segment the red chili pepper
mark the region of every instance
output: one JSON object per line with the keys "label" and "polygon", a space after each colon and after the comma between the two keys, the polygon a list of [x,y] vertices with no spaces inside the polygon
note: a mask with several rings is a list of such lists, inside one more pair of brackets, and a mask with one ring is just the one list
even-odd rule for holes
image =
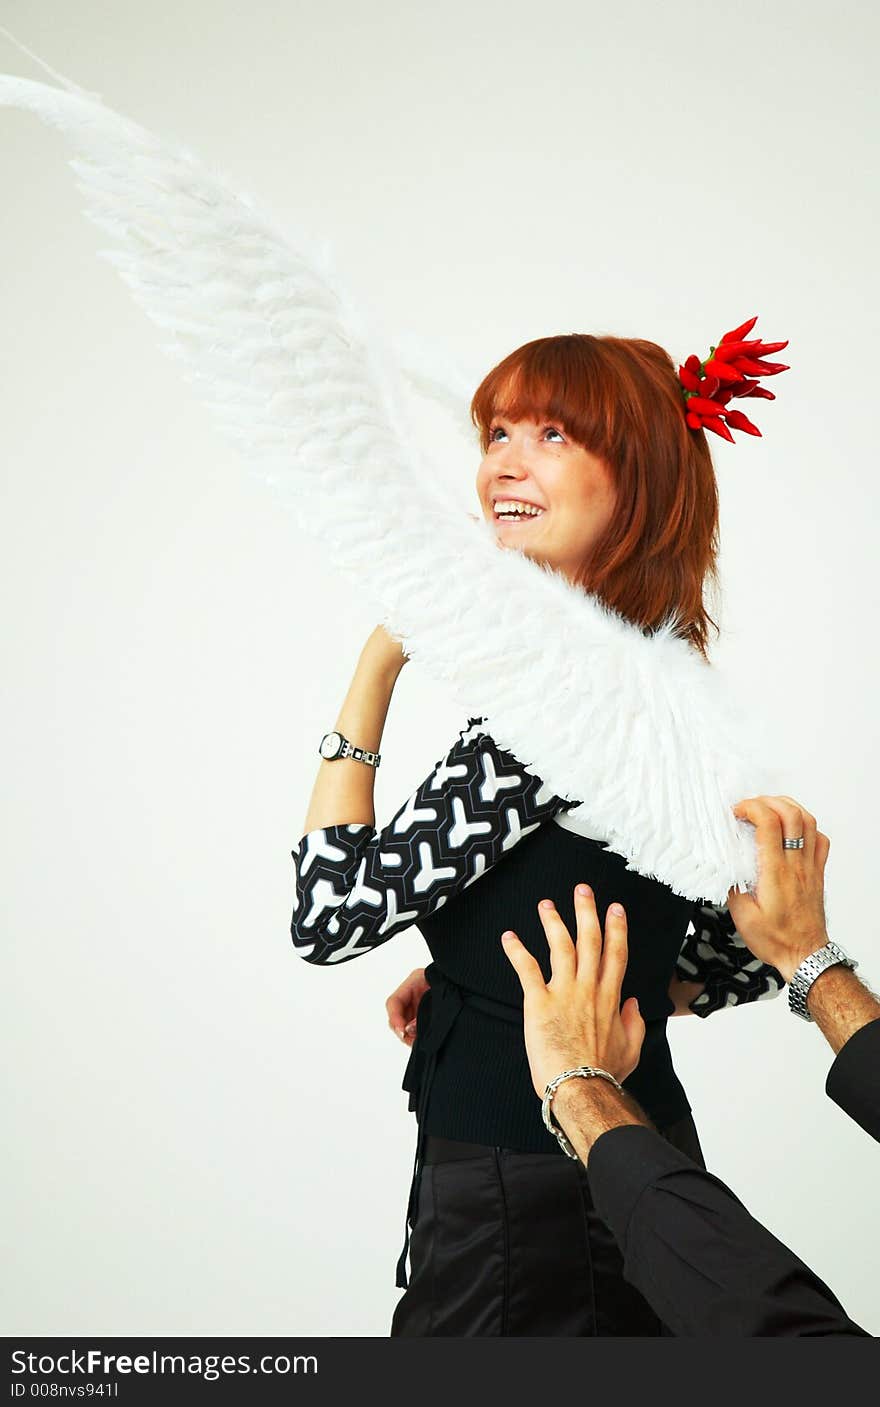
{"label": "red chili pepper", "polygon": [[738,370],[753,376],[764,376],[777,374],[791,368],[785,364],[776,363],[746,358],[739,358],[735,364]]}
{"label": "red chili pepper", "polygon": [[743,379],[738,367],[733,367],[717,361],[713,358],[706,363],[706,371],[708,375],[714,376],[726,384],[737,383]]}
{"label": "red chili pepper", "polygon": [[770,399],[775,399],[775,395],[767,389],[760,386],[758,380],[745,379],[740,386],[730,388],[730,394],[732,398],[738,398],[752,396]]}
{"label": "red chili pepper", "polygon": [[761,432],[742,412],[735,410],[726,412],[726,423],[733,428],[754,435],[761,436]]}
{"label": "red chili pepper", "polygon": [[723,335],[721,339],[721,344],[742,340],[754,326],[757,321],[758,314],[738,327]]}
{"label": "red chili pepper", "polygon": [[714,355],[722,361],[729,362],[742,355],[749,356],[753,358],[762,357],[781,350],[788,345],[788,340],[772,343],[766,343],[759,339],[732,343],[717,347]]}
{"label": "red chili pepper", "polygon": [[740,341],[721,344],[715,349],[714,355],[717,359],[727,362],[731,361],[734,357],[744,354],[757,353],[762,346],[760,338],[750,341]]}
{"label": "red chili pepper", "polygon": [[736,396],[760,398],[772,400],[776,399],[775,394],[768,389],[760,386],[753,386],[752,390],[740,392],[734,392]]}
{"label": "red chili pepper", "polygon": [[701,382],[699,376],[686,366],[679,365],[679,378],[685,388],[689,391],[695,392],[699,390],[701,386]]}
{"label": "red chili pepper", "polygon": [[704,428],[712,430],[731,443],[735,443],[732,435],[722,420],[717,417],[707,417],[704,422]]}
{"label": "red chili pepper", "polygon": [[725,409],[724,405],[712,399],[698,396],[693,396],[689,399],[688,408],[705,416],[716,416],[724,413]]}
{"label": "red chili pepper", "polygon": [[772,343],[760,342],[758,355],[763,357],[769,354],[777,352],[783,349],[789,344],[789,340]]}
{"label": "red chili pepper", "polygon": [[788,341],[766,342],[761,338],[746,339],[758,320],[757,315],[723,335],[719,344],[710,348],[708,357],[704,362],[694,353],[679,368],[679,380],[683,390],[686,422],[691,428],[709,430],[734,444],[731,429],[761,437],[761,431],[740,410],[728,408],[728,402],[740,398],[775,400],[775,394],[760,384],[758,378],[772,376],[789,369],[789,365],[766,360],[768,356],[788,346]]}

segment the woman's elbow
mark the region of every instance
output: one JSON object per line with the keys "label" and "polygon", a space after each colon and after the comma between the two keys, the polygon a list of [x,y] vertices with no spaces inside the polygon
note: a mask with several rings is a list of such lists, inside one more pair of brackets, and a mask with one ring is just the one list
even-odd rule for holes
{"label": "woman's elbow", "polygon": [[320,877],[312,884],[302,884],[298,878],[293,900],[290,930],[293,944],[306,960],[321,962],[328,960],[322,955],[344,942],[344,931],[349,925],[345,908],[352,898],[351,886],[333,884]]}
{"label": "woman's elbow", "polygon": [[290,934],[294,949],[303,960],[318,965],[324,965],[333,942],[328,935],[328,928],[334,926],[334,913],[328,911],[311,896],[297,888],[291,913]]}
{"label": "woman's elbow", "polygon": [[315,965],[326,965],[328,951],[327,944],[322,940],[322,936],[315,926],[307,928],[300,923],[295,913],[290,926],[290,935],[293,947],[298,956],[305,961]]}
{"label": "woman's elbow", "polygon": [[294,918],[291,928],[291,937],[295,951],[306,961],[314,965],[331,967],[338,966],[367,954],[383,944],[389,935],[381,933],[377,926],[375,930],[368,930],[364,924],[357,924],[351,932],[337,924],[326,929],[313,927],[307,929]]}
{"label": "woman's elbow", "polygon": [[329,927],[315,924],[307,928],[294,916],[290,931],[294,950],[303,960],[315,966],[332,967],[362,955],[370,950],[370,945],[361,945],[361,930],[350,936],[339,931],[339,924],[335,925],[337,931],[333,933],[333,920]]}

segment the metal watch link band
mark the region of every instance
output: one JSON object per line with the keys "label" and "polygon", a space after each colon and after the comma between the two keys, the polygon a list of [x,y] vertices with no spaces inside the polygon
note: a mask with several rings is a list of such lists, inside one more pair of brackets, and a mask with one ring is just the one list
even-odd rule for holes
{"label": "metal watch link band", "polygon": [[346,739],[343,743],[342,749],[340,753],[340,757],[348,757],[368,763],[370,765],[377,766],[380,759],[380,753],[360,748],[352,744]]}
{"label": "metal watch link band", "polygon": [[831,966],[842,964],[853,970],[858,966],[857,962],[849,957],[837,944],[830,940],[824,946],[804,959],[793,974],[789,986],[789,1008],[792,1013],[808,1021],[814,1020],[807,1007],[807,997],[812,984],[821,973]]}

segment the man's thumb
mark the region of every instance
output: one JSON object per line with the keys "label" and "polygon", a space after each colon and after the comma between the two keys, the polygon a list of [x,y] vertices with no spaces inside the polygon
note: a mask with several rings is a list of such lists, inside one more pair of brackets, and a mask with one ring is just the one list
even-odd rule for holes
{"label": "man's thumb", "polygon": [[637,997],[633,996],[626,1001],[621,1009],[621,1019],[628,1037],[633,1039],[636,1047],[640,1050],[645,1034],[645,1024],[641,1015]]}

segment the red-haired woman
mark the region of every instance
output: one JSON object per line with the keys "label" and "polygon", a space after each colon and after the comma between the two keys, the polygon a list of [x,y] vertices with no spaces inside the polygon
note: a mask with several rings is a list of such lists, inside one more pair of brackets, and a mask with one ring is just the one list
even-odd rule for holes
{"label": "red-haired woman", "polygon": [[[381,625],[365,646],[320,768],[299,846],[292,940],[306,961],[325,965],[352,960],[416,923],[433,955],[428,969],[414,973],[388,1002],[392,1023],[412,1048],[404,1082],[419,1127],[408,1213],[412,1278],[406,1282],[406,1238],[396,1281],[406,1289],[394,1313],[391,1335],[642,1336],[669,1332],[623,1275],[621,1252],[593,1208],[585,1168],[567,1157],[544,1125],[531,1082],[522,1036],[522,992],[499,938],[512,927],[551,976],[538,903],[550,897],[574,933],[574,887],[581,881],[592,885],[601,922],[613,900],[626,908],[630,957],[622,999],[635,995],[647,1028],[639,1066],[624,1083],[664,1135],[705,1167],[688,1100],[673,1067],[665,1030],[668,1016],[690,1011],[706,1016],[724,1006],[776,995],[783,984],[779,973],[751,958],[724,908],[683,898],[665,884],[629,869],[601,836],[586,835],[567,813],[572,807],[495,743],[476,717],[384,829],[374,828],[372,755],[377,753],[394,684],[407,658]],[[501,362],[482,382],[471,403],[484,454],[475,480],[480,507],[499,544],[551,566],[648,634],[674,612],[688,641],[705,659],[710,619],[703,600],[707,584],[717,588],[718,493],[705,432],[687,425],[676,367],[661,346],[641,340],[573,334],[530,341]],[[331,762],[339,734],[361,751]],[[608,769],[625,769],[626,756],[606,756]],[[487,640],[491,640],[492,610],[486,609]]]}

